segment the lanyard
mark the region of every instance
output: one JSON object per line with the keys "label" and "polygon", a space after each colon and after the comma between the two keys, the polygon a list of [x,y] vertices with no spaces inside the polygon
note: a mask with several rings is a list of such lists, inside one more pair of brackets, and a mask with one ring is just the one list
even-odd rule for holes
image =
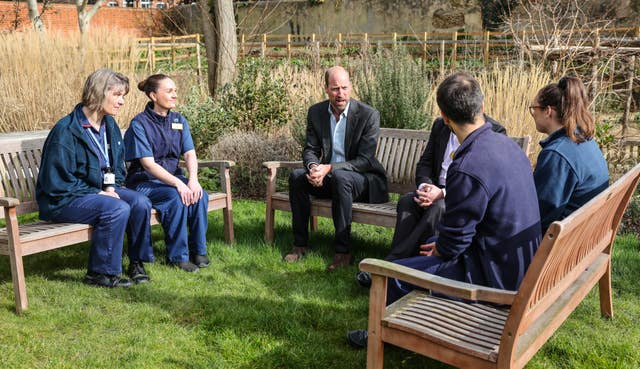
{"label": "lanyard", "polygon": [[98,151],[104,160],[108,172],[110,168],[110,162],[108,146],[106,132],[106,126],[103,132],[103,140],[104,146],[100,144],[100,143],[95,136],[91,131],[91,127],[85,127],[86,132],[94,144],[98,149]]}

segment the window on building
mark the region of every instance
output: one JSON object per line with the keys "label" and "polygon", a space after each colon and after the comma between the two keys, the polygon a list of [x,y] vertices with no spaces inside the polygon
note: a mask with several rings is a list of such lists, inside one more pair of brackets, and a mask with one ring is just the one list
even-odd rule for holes
{"label": "window on building", "polygon": [[156,5],[157,8],[160,9],[166,9],[166,4],[163,2],[157,2]]}
{"label": "window on building", "polygon": [[134,0],[123,0],[122,3],[122,7],[134,7]]}
{"label": "window on building", "polygon": [[143,8],[150,8],[151,6],[151,0],[141,0],[140,3],[140,7]]}
{"label": "window on building", "polygon": [[114,1],[111,1],[107,3],[107,6],[110,7],[116,7],[118,6],[118,2]]}

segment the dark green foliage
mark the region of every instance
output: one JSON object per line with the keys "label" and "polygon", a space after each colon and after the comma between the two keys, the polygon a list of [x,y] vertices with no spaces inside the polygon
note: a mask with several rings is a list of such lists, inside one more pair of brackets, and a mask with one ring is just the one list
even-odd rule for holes
{"label": "dark green foliage", "polygon": [[413,59],[404,48],[399,47],[394,50],[380,50],[367,59],[362,58],[362,67],[358,68],[356,79],[357,94],[361,100],[379,110],[381,115],[381,127],[412,129],[424,129],[430,127],[432,118],[430,114],[429,97],[432,87],[432,79],[420,59]]}
{"label": "dark green foliage", "polygon": [[222,91],[219,98],[214,102],[210,97],[202,98],[200,92],[195,89],[190,92],[180,110],[185,116],[190,124],[197,151],[200,153],[213,144],[226,132],[237,130],[249,132],[271,133],[287,125],[289,121],[289,98],[286,92],[285,83],[283,79],[271,76],[269,63],[260,59],[248,58],[238,64],[238,74],[231,86],[226,86]]}

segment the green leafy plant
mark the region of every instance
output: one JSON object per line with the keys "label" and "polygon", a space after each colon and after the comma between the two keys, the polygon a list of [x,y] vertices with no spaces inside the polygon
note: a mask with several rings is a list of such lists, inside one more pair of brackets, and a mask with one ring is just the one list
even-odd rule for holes
{"label": "green leafy plant", "polygon": [[432,119],[429,96],[432,88],[430,75],[424,71],[422,60],[414,60],[403,47],[398,47],[393,50],[380,50],[367,59],[362,59],[362,65],[358,70],[356,78],[357,93],[361,100],[371,105],[380,111],[381,117],[381,126],[391,128],[424,129],[429,127]]}

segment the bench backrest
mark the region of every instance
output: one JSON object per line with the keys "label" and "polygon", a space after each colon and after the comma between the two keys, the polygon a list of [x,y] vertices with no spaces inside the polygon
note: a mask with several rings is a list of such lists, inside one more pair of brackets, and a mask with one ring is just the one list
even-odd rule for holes
{"label": "bench backrest", "polygon": [[[603,275],[610,271],[610,257],[617,230],[630,198],[633,194],[640,178],[640,163],[604,191],[563,220],[552,223],[543,238],[540,246],[522,282],[506,323],[499,355],[513,355],[528,360],[560,325],[599,279]],[[592,280],[586,280],[587,272],[593,272]],[[576,295],[572,301],[567,301],[567,296]],[[606,286],[600,285],[601,293]]]}
{"label": "bench backrest", "polygon": [[[17,210],[18,215],[30,212],[36,212],[38,208],[35,197],[35,188],[39,171],[43,144],[46,138],[45,136],[39,136],[32,138],[22,138],[2,139],[0,142],[0,197],[7,197],[19,199],[20,204]],[[4,209],[0,213],[0,219],[5,218]]]}
{"label": "bench backrest", "polygon": [[[430,131],[424,130],[394,129],[390,128],[380,128],[376,157],[386,170],[389,183],[389,192],[403,194],[415,190],[415,175],[416,165],[425,149],[430,135]],[[529,154],[530,136],[525,136],[521,137],[511,137],[523,150],[527,156]]]}

